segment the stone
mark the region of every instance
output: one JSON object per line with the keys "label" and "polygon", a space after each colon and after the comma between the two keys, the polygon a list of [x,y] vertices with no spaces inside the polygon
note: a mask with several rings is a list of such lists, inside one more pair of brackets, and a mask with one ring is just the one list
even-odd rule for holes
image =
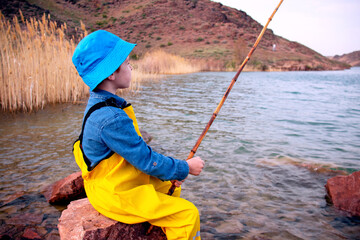
{"label": "stone", "polygon": [[59,220],[58,228],[61,240],[65,240],[69,239],[74,240],[98,240],[125,239],[148,240],[152,239],[161,240],[165,240],[166,236],[159,227],[154,227],[150,234],[146,235],[147,230],[149,227],[148,223],[131,224],[131,225],[118,222],[102,215],[93,208],[87,198],[73,201],[69,204],[67,209],[63,211]]}
{"label": "stone", "polygon": [[26,212],[24,213],[19,213],[15,215],[12,215],[9,219],[8,217],[5,221],[7,225],[25,226],[32,225],[37,225],[41,224],[44,218],[44,214],[40,212]]}
{"label": "stone", "polygon": [[332,178],[328,179],[327,183],[325,186],[328,194],[334,206],[339,209],[347,212],[354,216],[360,216],[360,170],[347,176],[336,176]]}
{"label": "stone", "polygon": [[22,236],[22,239],[40,240],[42,239],[36,231],[36,230],[30,228],[26,228]]}
{"label": "stone", "polygon": [[58,181],[46,187],[42,192],[45,197],[49,203],[54,204],[58,204],[69,203],[70,201],[86,197],[85,191],[84,188],[84,183],[81,174],[81,172],[77,172],[70,175],[65,178]]}
{"label": "stone", "polygon": [[5,240],[9,239],[10,240],[15,239],[19,239],[21,235],[19,235],[19,233],[23,233],[25,229],[25,227],[23,224],[22,226],[12,225],[7,224],[2,221],[0,223],[0,238],[1,240]]}
{"label": "stone", "polygon": [[142,136],[142,137],[147,144],[150,144],[148,143],[152,140],[152,136],[147,132],[141,129],[140,128],[140,132]]}
{"label": "stone", "polygon": [[25,192],[23,191],[18,191],[20,192],[16,192],[9,196],[4,197],[1,201],[0,199],[0,207],[2,207],[7,204],[15,200],[24,195],[25,195]]}

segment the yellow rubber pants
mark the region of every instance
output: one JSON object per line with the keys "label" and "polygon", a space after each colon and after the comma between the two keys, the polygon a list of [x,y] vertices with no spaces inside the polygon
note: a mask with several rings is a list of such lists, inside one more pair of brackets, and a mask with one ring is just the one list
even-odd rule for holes
{"label": "yellow rubber pants", "polygon": [[[97,211],[106,216],[117,221],[129,224],[134,224],[148,221],[152,225],[161,227],[169,240],[176,239],[189,239],[200,240],[200,222],[199,213],[196,207],[190,202],[180,197],[181,188],[177,188],[172,197],[166,194],[171,185],[170,181],[162,181],[154,177],[147,175],[134,167],[119,155],[115,153],[109,158],[101,161],[93,170],[89,172],[83,158],[83,154],[80,145],[80,140],[74,143],[74,153],[75,159],[81,170],[84,181],[85,191],[90,202]],[[131,106],[123,109],[133,121],[136,132],[141,136],[134,113]]]}

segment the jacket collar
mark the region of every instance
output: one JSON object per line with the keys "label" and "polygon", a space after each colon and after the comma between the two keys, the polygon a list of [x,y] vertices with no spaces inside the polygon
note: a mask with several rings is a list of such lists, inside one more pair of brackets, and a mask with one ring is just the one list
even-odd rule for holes
{"label": "jacket collar", "polygon": [[114,98],[119,106],[120,107],[126,107],[124,106],[128,105],[126,101],[122,98],[107,91],[103,90],[96,89],[90,92],[90,98],[94,98],[101,99],[101,101],[104,101],[108,99],[109,98]]}

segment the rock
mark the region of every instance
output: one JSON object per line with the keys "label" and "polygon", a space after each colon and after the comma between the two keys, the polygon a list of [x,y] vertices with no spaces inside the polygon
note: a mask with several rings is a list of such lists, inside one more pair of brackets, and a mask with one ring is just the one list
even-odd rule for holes
{"label": "rock", "polygon": [[141,132],[142,137],[147,144],[150,144],[148,143],[152,140],[152,136],[148,133],[145,131],[141,129],[140,130],[140,134]]}
{"label": "rock", "polygon": [[76,172],[63,179],[62,179],[47,187],[43,190],[43,194],[49,203],[54,204],[58,204],[67,203],[73,200],[86,197],[83,180],[81,174],[81,172]]}
{"label": "rock", "polygon": [[4,221],[1,221],[0,224],[0,239],[2,240],[6,240],[19,239],[21,235],[19,235],[19,233],[23,233],[25,229],[25,226],[17,226],[5,224]]}
{"label": "rock", "polygon": [[2,207],[7,204],[15,200],[24,195],[25,195],[25,192],[23,191],[18,191],[20,192],[16,192],[9,196],[4,197],[1,201],[0,199],[0,207]]}
{"label": "rock", "polygon": [[347,176],[338,176],[328,179],[327,183],[325,186],[327,190],[329,196],[331,200],[335,207],[341,210],[348,212],[352,215],[356,216],[360,216],[360,171],[351,174]]}
{"label": "rock", "polygon": [[271,166],[292,165],[303,168],[308,169],[309,171],[333,176],[338,175],[346,175],[350,174],[346,171],[346,169],[340,167],[334,164],[318,161],[316,162],[308,161],[303,159],[295,158],[287,156],[277,156],[277,157],[269,159],[260,159],[256,160],[257,163],[269,165]]}
{"label": "rock", "polygon": [[154,227],[150,234],[146,236],[146,232],[149,226],[149,223],[143,223],[130,225],[118,222],[102,215],[95,210],[90,203],[87,198],[73,201],[69,204],[67,209],[63,211],[59,220],[58,229],[59,229],[60,239],[64,240],[68,239],[75,240],[95,240],[128,239],[146,240],[155,239],[159,240],[166,239],[165,235],[159,227]]}
{"label": "rock", "polygon": [[44,214],[40,212],[28,212],[24,213],[19,213],[15,215],[13,215],[5,220],[6,224],[9,225],[24,226],[33,225],[37,225],[41,224],[44,218]]}
{"label": "rock", "polygon": [[23,236],[22,234],[22,239],[40,240],[42,239],[36,231],[36,230],[28,228],[26,229],[25,230]]}

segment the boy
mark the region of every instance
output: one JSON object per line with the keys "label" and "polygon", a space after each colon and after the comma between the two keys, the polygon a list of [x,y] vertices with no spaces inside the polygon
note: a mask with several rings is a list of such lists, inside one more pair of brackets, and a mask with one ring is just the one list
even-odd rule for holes
{"label": "boy", "polygon": [[90,202],[98,212],[112,219],[129,224],[133,224],[147,221],[153,225],[162,227],[168,239],[200,239],[200,223],[198,210],[192,203],[180,197],[180,189],[176,189],[172,197],[166,194],[171,185],[170,179],[174,181],[178,188],[189,174],[199,175],[204,167],[204,161],[197,157],[185,161],[167,157],[153,151],[142,139],[132,107],[123,99],[115,95],[116,90],[130,87],[132,67],[129,63],[129,54],[136,45],[124,41],[112,33],[100,29],[82,39],[74,51],[72,61],[83,80],[90,88],[90,95],[79,140],[74,143],[74,153],[75,159],[81,170],[87,195]]}

